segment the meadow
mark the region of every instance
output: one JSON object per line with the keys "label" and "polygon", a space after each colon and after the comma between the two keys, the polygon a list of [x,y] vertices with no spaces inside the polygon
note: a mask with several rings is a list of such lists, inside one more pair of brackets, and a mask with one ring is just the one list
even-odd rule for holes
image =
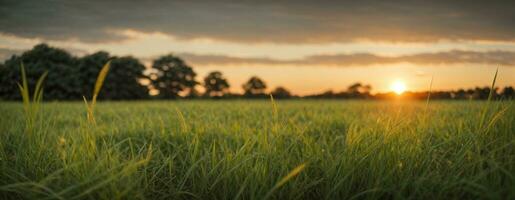
{"label": "meadow", "polygon": [[29,124],[22,102],[0,102],[0,199],[515,199],[515,112],[512,101],[384,101],[298,100],[271,101],[267,100],[202,100],[178,101],[100,102],[96,106],[94,124],[89,120],[83,102],[44,102]]}

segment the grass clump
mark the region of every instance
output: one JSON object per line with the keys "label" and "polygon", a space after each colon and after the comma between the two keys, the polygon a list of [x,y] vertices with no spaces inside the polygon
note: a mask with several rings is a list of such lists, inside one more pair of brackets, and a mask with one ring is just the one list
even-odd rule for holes
{"label": "grass clump", "polygon": [[30,94],[30,90],[28,84],[24,64],[23,66],[23,62],[20,67],[21,71],[22,84],[18,83],[18,87],[19,87],[22,98],[24,114],[25,118],[25,132],[30,135],[33,131],[35,121],[40,109],[40,103],[43,97],[43,82],[48,73],[49,72],[44,72],[37,81],[31,101]]}

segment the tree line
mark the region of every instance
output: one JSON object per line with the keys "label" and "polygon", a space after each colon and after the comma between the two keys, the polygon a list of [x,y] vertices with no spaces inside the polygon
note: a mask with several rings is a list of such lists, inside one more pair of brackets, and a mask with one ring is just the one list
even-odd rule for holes
{"label": "tree line", "polygon": [[[215,98],[245,97],[250,98],[267,97],[266,91],[267,86],[263,80],[256,76],[252,77],[242,86],[245,92],[243,95],[229,93],[230,84],[220,71],[210,72],[201,82],[197,82],[197,75],[193,68],[180,58],[171,54],[162,56],[153,61],[151,68],[147,69],[139,60],[131,56],[116,57],[102,51],[81,57],[75,57],[63,49],[52,47],[45,44],[39,44],[20,55],[14,55],[0,65],[0,99],[13,100],[21,98],[17,85],[20,80],[20,67],[22,62],[27,72],[27,78],[29,86],[35,85],[38,77],[48,70],[48,76],[45,82],[45,87],[44,95],[46,100],[80,100],[85,95],[92,94],[97,75],[105,63],[111,60],[111,67],[99,96],[100,99],[123,100],[146,99],[154,98],[161,99],[190,98],[200,98],[204,97]],[[279,97],[292,97],[291,93],[283,87],[278,87],[271,93]],[[202,85],[206,91],[200,94],[196,89],[197,85]],[[151,95],[152,91],[158,95]]]}
{"label": "tree line", "polygon": [[[220,71],[211,72],[198,83],[194,69],[180,58],[171,54],[162,56],[154,60],[150,68],[146,68],[139,60],[131,56],[125,56],[119,57],[111,55],[107,52],[101,51],[81,57],[76,57],[62,49],[49,46],[45,44],[39,44],[20,55],[14,55],[3,63],[0,63],[0,99],[11,100],[21,99],[18,89],[17,84],[21,80],[20,73],[20,66],[22,62],[26,70],[29,87],[35,85],[38,77],[48,70],[48,76],[45,82],[44,96],[46,100],[79,100],[92,93],[96,77],[103,65],[111,59],[111,67],[99,96],[100,99],[121,100],[150,99],[203,98],[266,98],[270,93],[276,98],[299,98],[283,87],[278,87],[269,93],[266,92],[267,86],[264,80],[256,76],[250,77],[248,81],[242,85],[243,94],[229,93],[230,84]],[[337,92],[329,91],[318,94],[303,96],[307,98],[378,99],[397,98],[394,93],[383,93],[372,95],[370,85],[356,83],[349,86],[345,91]],[[491,89],[487,87],[482,88],[478,87],[473,89],[464,90],[431,92],[431,97],[437,99],[486,99]],[[506,87],[501,90],[497,88],[494,92],[495,97],[510,98],[514,97],[513,87]],[[427,92],[407,92],[401,96],[405,98],[422,99],[427,97]],[[204,92],[200,93],[195,89],[199,84],[204,88]]]}
{"label": "tree line", "polygon": [[[428,96],[432,99],[438,99],[443,100],[447,99],[452,100],[485,100],[489,97],[491,88],[486,86],[484,87],[478,87],[467,89],[461,89],[446,91],[425,91],[417,92],[407,91],[399,95],[393,92],[388,92],[372,94],[368,92],[362,92],[351,89],[354,86],[361,85],[359,82],[350,86],[346,91],[334,92],[331,90],[318,94],[304,96],[304,98],[317,99],[372,99],[381,100],[396,99],[400,98],[405,99],[422,100],[426,100]],[[515,99],[515,89],[511,86],[507,86],[502,88],[495,87],[492,94],[492,99]]]}

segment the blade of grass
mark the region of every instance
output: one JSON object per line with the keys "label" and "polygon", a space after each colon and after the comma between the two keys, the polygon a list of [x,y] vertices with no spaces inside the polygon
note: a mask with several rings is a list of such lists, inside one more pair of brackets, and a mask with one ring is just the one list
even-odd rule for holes
{"label": "blade of grass", "polygon": [[96,103],[96,100],[99,93],[101,89],[108,72],[110,68],[111,60],[105,64],[99,73],[99,74],[96,81],[93,95],[92,104],[92,109],[93,109]]}
{"label": "blade of grass", "polygon": [[434,76],[431,76],[431,79],[429,89],[427,98],[426,103],[425,110],[429,109],[428,108],[429,103],[432,89],[433,80]]}
{"label": "blade of grass", "polygon": [[182,113],[179,109],[179,108],[176,107],[175,109],[180,121],[181,127],[182,132],[187,132],[188,130],[188,126],[183,114]]}
{"label": "blade of grass", "polygon": [[22,84],[21,86],[18,82],[18,86],[20,87],[20,90],[22,97],[25,109],[28,111],[28,107],[30,102],[29,91],[26,75],[25,68],[23,62],[21,64],[21,72]]}
{"label": "blade of grass", "polygon": [[45,71],[42,76],[38,79],[34,93],[33,100],[33,102],[39,102],[41,100],[42,94],[42,86],[43,82],[46,77],[48,73],[48,71]]}
{"label": "blade of grass", "polygon": [[92,119],[92,114],[91,112],[92,110],[89,103],[88,102],[85,96],[83,96],[83,98],[87,111],[87,118],[90,123],[95,123],[93,117]]}
{"label": "blade of grass", "polygon": [[495,85],[498,73],[498,68],[497,68],[492,82],[491,87],[488,98],[488,102],[490,102],[492,98],[495,91]]}
{"label": "blade of grass", "polygon": [[88,102],[85,96],[83,96],[84,101],[86,105],[87,111],[87,118],[90,123],[95,124],[96,122],[95,118],[94,117],[94,110],[96,103],[97,98],[100,91],[107,75],[110,68],[111,60],[110,60],[103,66],[98,75],[96,81],[94,89],[91,103]]}
{"label": "blade of grass", "polygon": [[307,164],[302,164],[296,167],[292,170],[285,176],[279,181],[277,182],[271,190],[269,190],[263,199],[268,199],[273,193],[276,190],[282,186],[286,183],[291,179],[295,177],[301,172],[303,171],[306,165]]}
{"label": "blade of grass", "polygon": [[489,94],[486,105],[484,107],[482,112],[480,121],[479,126],[479,130],[482,130],[484,126],[484,122],[487,114],[489,110],[489,109],[493,94],[494,94],[495,85],[498,73],[498,68],[497,68],[493,79],[492,82]]}
{"label": "blade of grass", "polygon": [[278,117],[278,111],[277,106],[274,99],[272,94],[270,94],[270,98],[273,110],[273,116],[275,121],[277,121]]}

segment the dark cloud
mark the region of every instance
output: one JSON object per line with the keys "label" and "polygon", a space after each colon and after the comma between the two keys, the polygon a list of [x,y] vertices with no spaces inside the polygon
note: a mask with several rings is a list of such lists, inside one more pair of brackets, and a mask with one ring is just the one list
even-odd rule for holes
{"label": "dark cloud", "polygon": [[404,62],[423,65],[445,65],[462,63],[485,64],[507,66],[515,66],[515,52],[503,51],[478,52],[472,51],[454,50],[445,52],[431,53],[424,53],[392,57],[388,57],[365,53],[351,54],[325,55],[319,55],[307,57],[303,59],[293,60],[278,60],[266,58],[242,58],[226,56],[184,54],[180,56],[194,65],[226,65],[230,64],[239,65],[250,65],[254,64],[265,65],[284,65],[311,66],[315,65],[343,67],[354,66],[364,66],[378,64],[387,64]]}
{"label": "dark cloud", "polygon": [[73,38],[93,42],[118,40],[125,37],[111,33],[110,30],[123,29],[133,29],[146,32],[157,31],[175,35],[181,38],[207,37],[225,40],[245,42],[343,42],[362,38],[366,39],[388,41],[432,41],[444,39],[515,41],[515,1],[511,0],[482,1],[478,0],[432,1],[423,0],[381,1],[364,0],[358,1],[308,1],[304,0],[288,1],[224,1],[143,1],[139,0],[125,1],[105,1],[29,0],[25,1],[15,0],[1,0],[0,5],[0,32],[30,37],[40,37],[48,39]]}

